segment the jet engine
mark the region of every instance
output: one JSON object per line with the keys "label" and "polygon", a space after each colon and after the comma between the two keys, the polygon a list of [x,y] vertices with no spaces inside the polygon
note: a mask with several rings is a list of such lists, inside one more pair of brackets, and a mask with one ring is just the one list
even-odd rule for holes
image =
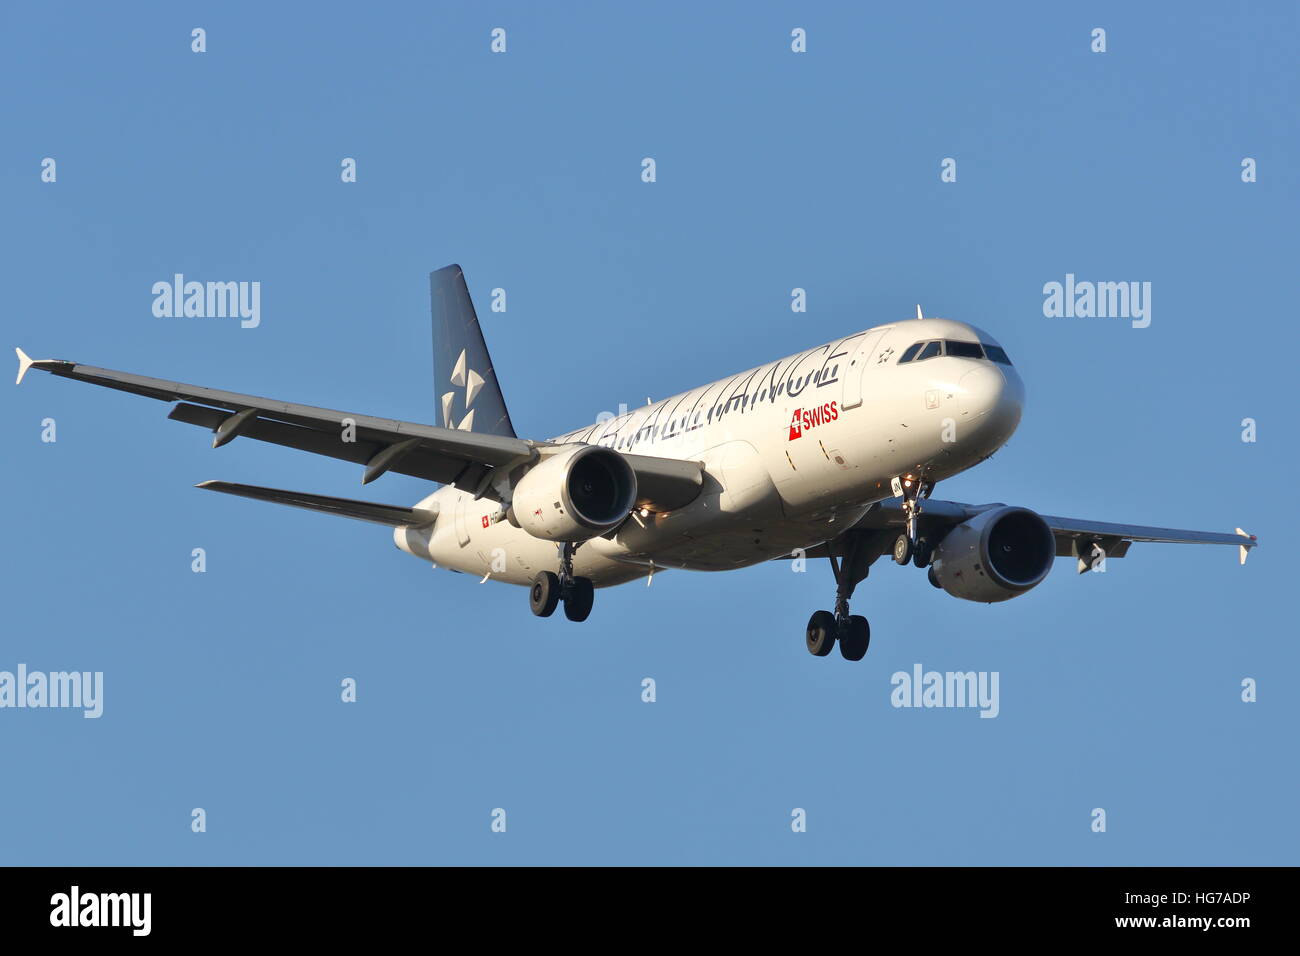
{"label": "jet engine", "polygon": [[1004,601],[1025,593],[1041,582],[1051,569],[1056,551],[1054,535],[1042,517],[1026,508],[1001,506],[978,514],[952,529],[936,548],[932,562],[934,576],[940,586],[952,596],[971,601],[989,603]]}
{"label": "jet engine", "polygon": [[601,535],[618,526],[632,510],[637,499],[637,475],[625,458],[616,451],[596,445],[575,445],[550,455],[527,472],[516,484],[508,517],[511,522],[535,537],[558,542],[579,542]]}

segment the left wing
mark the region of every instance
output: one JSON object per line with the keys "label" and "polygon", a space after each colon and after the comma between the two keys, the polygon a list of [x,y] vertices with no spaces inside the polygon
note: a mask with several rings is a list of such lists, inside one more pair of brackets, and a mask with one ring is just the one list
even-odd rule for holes
{"label": "left wing", "polygon": [[[174,382],[60,360],[33,360],[18,348],[18,384],[30,369],[179,404],[167,415],[171,419],[208,428],[214,432],[213,447],[219,447],[238,437],[247,437],[364,465],[363,485],[390,471],[455,486],[477,496],[499,501],[513,474],[534,464],[556,447],[555,443],[386,419]],[[638,478],[637,507],[671,511],[696,498],[703,484],[701,463],[637,455],[624,455]]]}
{"label": "left wing", "polygon": [[538,442],[386,419],[185,384],[59,360],[32,360],[19,349],[19,384],[31,367],[59,376],[171,402],[179,402],[167,416],[171,419],[212,429],[214,449],[242,436],[366,465],[362,483],[368,483],[390,471],[473,489],[495,467],[531,462],[538,457]]}

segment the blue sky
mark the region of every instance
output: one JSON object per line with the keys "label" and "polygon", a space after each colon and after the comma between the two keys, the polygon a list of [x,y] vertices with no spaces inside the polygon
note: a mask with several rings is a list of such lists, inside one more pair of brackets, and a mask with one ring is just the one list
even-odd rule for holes
{"label": "blue sky", "polygon": [[[1296,864],[1296,639],[1287,547],[1297,537],[1293,290],[1297,245],[1296,8],[1291,4],[925,4],[370,4],[292,12],[263,4],[10,5],[0,31],[6,133],[0,159],[7,342],[31,353],[378,415],[434,422],[427,272],[453,261],[464,265],[518,432],[541,438],[832,338],[924,310],[988,328],[1016,360],[1030,398],[1020,431],[996,458],[936,489],[937,497],[1020,504],[1053,514],[1211,530],[1250,529],[1264,542],[1244,569],[1230,549],[1138,545],[1104,574],[1075,575],[1068,560],[1028,596],[996,607],[964,603],[931,589],[921,573],[879,562],[853,605],[872,620],[873,646],[862,664],[810,657],[801,635],[809,613],[833,602],[830,569],[776,564],[724,575],[676,573],[602,593],[586,625],[532,618],[523,591],[434,570],[395,550],[385,528],[194,491],[212,478],[409,504],[432,489],[392,475],[361,491],[358,467],[245,441],[212,452],[206,432],[166,420],[167,404],[34,374],[0,406],[5,443],[1,669],[104,671],[104,714],[0,709],[7,784],[0,788],[0,862],[23,864],[465,863]],[[1001,714],[891,708],[889,675],[913,667],[1000,672]],[[179,272],[193,279],[261,281],[262,323],[153,317],[151,284]],[[1152,323],[1043,317],[1043,286],[1065,277],[1152,282]],[[506,314],[485,309],[493,287],[508,290]],[[808,313],[790,312],[791,288],[808,289]],[[489,53],[491,28],[507,29],[507,53]],[[358,182],[340,183],[341,158],[357,159]],[[342,678],[358,680],[358,702],[339,702]],[[191,28],[207,29],[207,53],[190,52]],[[808,53],[790,52],[792,28],[807,29]],[[1245,677],[1259,681],[1258,703],[1239,700]],[[42,158],[57,160],[57,183],[40,182]],[[1107,809],[1107,833],[1090,831],[1092,808]],[[1107,52],[1089,51],[1092,28],[1107,30]],[[489,832],[495,807],[508,811],[507,833]],[[658,182],[640,181],[644,156],[656,158]],[[957,159],[957,182],[939,181],[944,157]],[[207,811],[207,833],[190,832],[193,807]],[[1256,159],[1258,182],[1241,182],[1242,158]],[[794,807],[807,810],[807,833],[790,831]],[[657,702],[640,701],[642,678],[657,681]],[[207,572],[190,572],[194,547],[206,549]],[[1258,421],[1258,442],[1240,440],[1245,417]],[[57,421],[57,443],[41,442],[43,418]]]}

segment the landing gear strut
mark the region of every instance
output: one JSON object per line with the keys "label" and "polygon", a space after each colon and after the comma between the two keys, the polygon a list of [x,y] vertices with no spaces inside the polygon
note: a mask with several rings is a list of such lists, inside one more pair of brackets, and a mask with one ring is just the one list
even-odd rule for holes
{"label": "landing gear strut", "polygon": [[879,552],[865,548],[866,535],[852,533],[845,536],[844,554],[838,559],[833,553],[829,557],[837,585],[834,614],[825,610],[815,611],[808,623],[806,638],[808,650],[815,656],[828,656],[837,642],[843,658],[853,661],[861,660],[867,652],[870,641],[870,628],[866,617],[850,614],[849,601],[857,584],[866,577],[871,563]]}
{"label": "landing gear strut", "polygon": [[558,574],[548,571],[539,572],[534,579],[530,592],[530,607],[535,615],[543,617],[550,616],[562,600],[566,616],[570,621],[580,622],[586,620],[592,609],[594,598],[594,586],[589,578],[575,576],[573,572],[573,556],[578,547],[578,543],[566,542],[559,545],[560,569]]}
{"label": "landing gear strut", "polygon": [[892,489],[896,495],[903,498],[902,506],[905,517],[905,530],[895,541],[893,547],[893,560],[900,565],[913,564],[918,568],[924,568],[929,565],[933,550],[929,541],[918,533],[919,519],[922,509],[921,502],[928,497],[934,484],[908,475],[892,479]]}

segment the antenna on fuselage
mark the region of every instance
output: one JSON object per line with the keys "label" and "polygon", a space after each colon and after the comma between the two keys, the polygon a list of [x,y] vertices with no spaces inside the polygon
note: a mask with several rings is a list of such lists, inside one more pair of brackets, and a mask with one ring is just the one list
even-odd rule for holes
{"label": "antenna on fuselage", "polygon": [[923,315],[921,306],[917,303],[916,310],[916,320],[923,320]]}

